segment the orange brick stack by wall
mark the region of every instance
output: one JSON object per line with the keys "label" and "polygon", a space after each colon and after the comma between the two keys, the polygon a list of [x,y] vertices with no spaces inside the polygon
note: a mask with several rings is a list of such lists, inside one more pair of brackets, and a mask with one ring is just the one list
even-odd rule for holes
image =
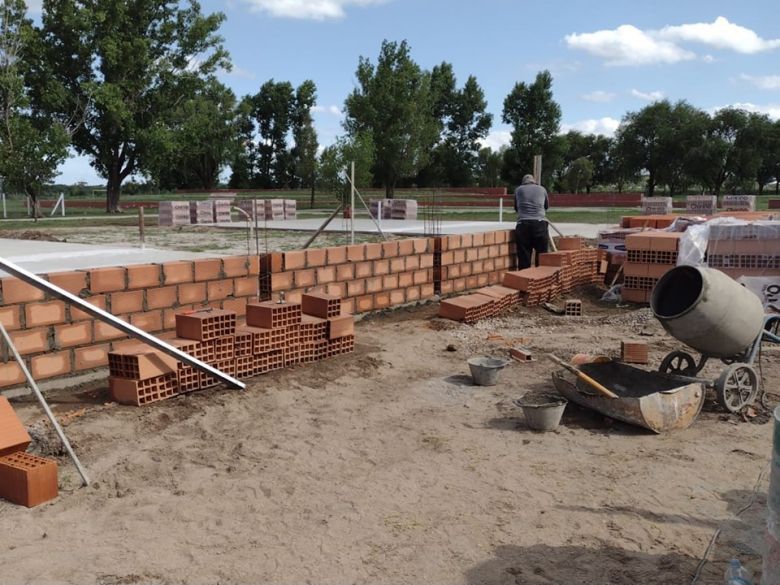
{"label": "orange brick stack by wall", "polygon": [[[223,308],[243,315],[247,301],[257,299],[259,283],[259,259],[255,256],[231,257],[83,270],[42,275],[50,282],[150,333],[159,334],[175,330],[175,315],[179,312],[204,307]],[[0,279],[0,321],[8,329],[14,343],[36,379],[51,378],[107,365],[109,352],[120,348],[128,342],[128,337],[120,331],[59,300],[47,298],[44,292],[15,278]],[[0,388],[24,383],[21,369],[4,348],[5,353],[0,355]]]}
{"label": "orange brick stack by wall", "polygon": [[432,298],[434,294],[434,251],[432,238],[415,238],[376,243],[369,243],[335,247],[272,253],[262,257],[261,298],[277,300],[283,292],[286,300],[299,303],[303,293],[312,292],[325,293],[342,298],[344,310],[351,313],[362,313]]}
{"label": "orange brick stack by wall", "polygon": [[631,302],[642,303],[649,302],[651,292],[658,280],[668,271],[675,267],[677,262],[679,243],[682,233],[678,232],[652,231],[646,231],[626,236],[626,243],[627,257],[623,265],[624,281],[621,295],[624,300]]}

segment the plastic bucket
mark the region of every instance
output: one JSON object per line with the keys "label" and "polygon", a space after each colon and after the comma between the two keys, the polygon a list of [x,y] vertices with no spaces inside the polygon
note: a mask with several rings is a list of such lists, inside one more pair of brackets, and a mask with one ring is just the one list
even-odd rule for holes
{"label": "plastic bucket", "polygon": [[567,400],[559,395],[552,393],[531,393],[520,398],[515,401],[516,405],[522,408],[526,422],[529,428],[540,431],[552,431],[557,429],[567,404]]}
{"label": "plastic bucket", "polygon": [[491,357],[475,357],[467,360],[470,370],[472,378],[475,384],[481,386],[491,386],[496,385],[499,372],[509,363],[507,360]]}

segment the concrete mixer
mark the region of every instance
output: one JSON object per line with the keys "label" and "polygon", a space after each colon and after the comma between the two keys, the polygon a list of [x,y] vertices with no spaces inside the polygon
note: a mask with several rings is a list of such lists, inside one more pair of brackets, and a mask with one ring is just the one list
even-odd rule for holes
{"label": "concrete mixer", "polygon": [[659,368],[661,372],[692,378],[696,377],[710,358],[720,359],[726,366],[716,380],[706,382],[715,388],[718,401],[728,412],[737,412],[755,401],[759,394],[760,379],[753,365],[760,356],[762,342],[780,343],[780,315],[765,315],[762,303],[756,295],[720,271],[703,267],[679,266],[667,272],[658,282],[653,290],[650,303],[654,315],[670,335],[701,354],[698,362],[690,353],[675,350],[664,357]]}

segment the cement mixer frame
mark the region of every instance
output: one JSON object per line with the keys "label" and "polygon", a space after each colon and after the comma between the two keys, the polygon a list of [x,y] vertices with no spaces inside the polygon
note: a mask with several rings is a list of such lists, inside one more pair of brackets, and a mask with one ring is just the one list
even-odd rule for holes
{"label": "cement mixer frame", "polygon": [[[673,351],[664,357],[659,367],[660,372],[692,378],[702,381],[714,388],[719,403],[728,411],[734,413],[755,402],[759,395],[761,381],[754,365],[760,359],[761,347],[764,342],[780,344],[780,315],[766,315],[763,329],[753,342],[743,353],[730,357],[715,358],[706,354],[701,354],[698,361],[688,352],[679,350]],[[726,366],[716,380],[701,379],[697,377],[710,358],[721,360]]]}

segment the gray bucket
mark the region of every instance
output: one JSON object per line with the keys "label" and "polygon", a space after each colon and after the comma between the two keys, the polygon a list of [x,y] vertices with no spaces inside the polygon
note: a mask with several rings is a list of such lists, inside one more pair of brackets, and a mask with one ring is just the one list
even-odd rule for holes
{"label": "gray bucket", "polygon": [[516,405],[522,408],[526,422],[529,428],[540,431],[552,431],[557,429],[568,401],[559,395],[554,393],[530,393],[514,401]]}
{"label": "gray bucket", "polygon": [[474,383],[481,386],[491,386],[496,385],[499,372],[509,363],[507,360],[491,357],[475,357],[467,360]]}

